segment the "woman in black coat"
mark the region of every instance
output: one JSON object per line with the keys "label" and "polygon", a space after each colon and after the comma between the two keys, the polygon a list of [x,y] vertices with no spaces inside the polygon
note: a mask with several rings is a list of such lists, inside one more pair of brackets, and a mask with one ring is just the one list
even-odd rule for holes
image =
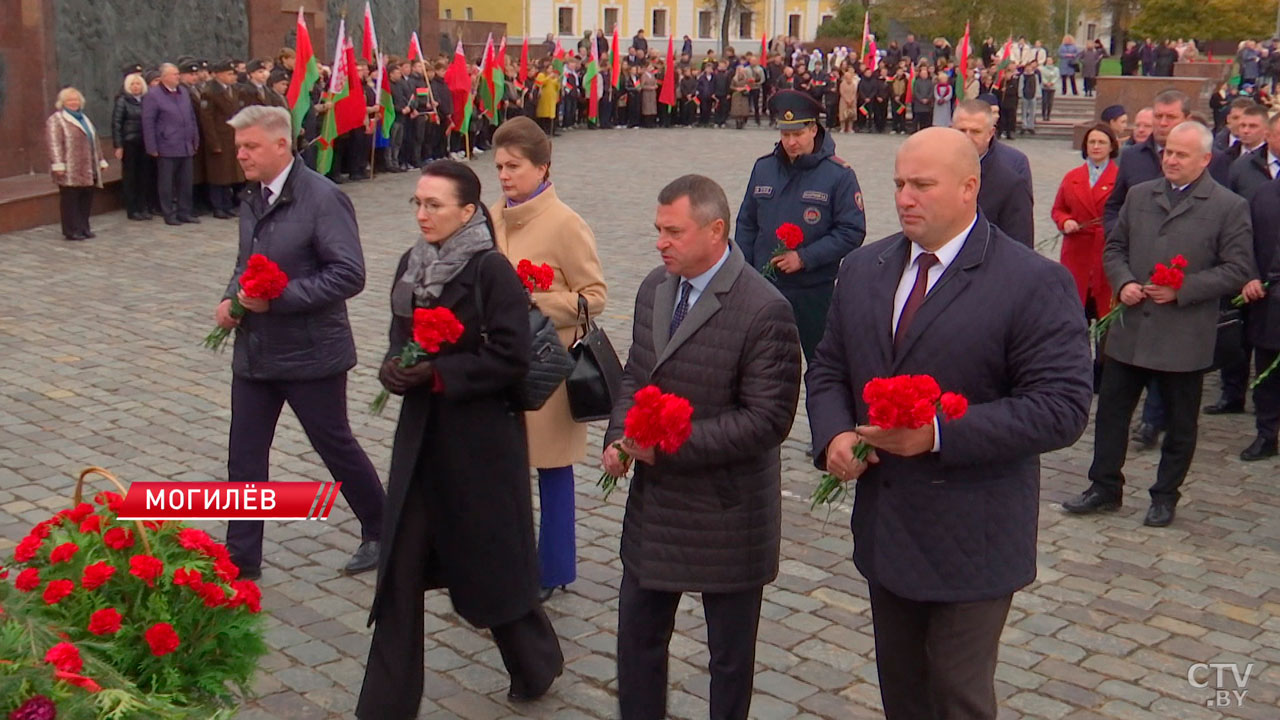
{"label": "woman in black coat", "polygon": [[153,216],[147,211],[148,200],[155,191],[154,165],[150,162],[144,146],[142,127],[142,97],[146,92],[147,86],[141,74],[129,74],[124,80],[122,92],[116,96],[113,109],[111,127],[116,160],[122,160],[122,188],[123,202],[130,220],[150,220]]}
{"label": "woman in black coat", "polygon": [[[363,720],[397,720],[417,717],[423,686],[424,591],[446,588],[457,613],[474,626],[490,629],[511,678],[510,699],[527,701],[545,694],[564,666],[556,635],[538,600],[539,580],[524,422],[517,395],[528,368],[531,343],[526,292],[509,262],[494,250],[492,223],[480,199],[481,185],[473,171],[459,163],[442,159],[425,167],[413,197],[422,238],[400,261],[392,294],[390,346],[379,375],[384,387],[404,398],[394,440],[377,587],[369,622],[377,622],[356,714]],[[412,314],[415,307],[449,307],[465,329],[458,342],[444,345],[433,358],[403,369],[397,358],[412,335]]]}

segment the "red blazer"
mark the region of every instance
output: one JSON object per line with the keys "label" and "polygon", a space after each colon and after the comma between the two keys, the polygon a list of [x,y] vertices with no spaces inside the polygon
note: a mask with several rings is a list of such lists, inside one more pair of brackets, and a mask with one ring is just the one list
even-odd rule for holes
{"label": "red blazer", "polygon": [[1067,220],[1074,220],[1082,226],[1081,230],[1063,236],[1060,261],[1068,268],[1075,280],[1083,303],[1093,296],[1099,317],[1111,309],[1112,293],[1102,269],[1102,252],[1105,241],[1105,233],[1102,221],[1106,203],[1114,188],[1119,165],[1112,159],[1096,184],[1090,188],[1087,163],[1076,168],[1065,174],[1057,194],[1050,214],[1060,231]]}

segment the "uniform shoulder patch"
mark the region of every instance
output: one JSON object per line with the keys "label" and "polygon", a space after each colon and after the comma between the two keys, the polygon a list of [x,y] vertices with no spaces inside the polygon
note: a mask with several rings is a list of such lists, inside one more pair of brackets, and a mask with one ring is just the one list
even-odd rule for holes
{"label": "uniform shoulder patch", "polygon": [[854,200],[856,205],[860,211],[865,212],[863,196],[860,190],[854,193]]}
{"label": "uniform shoulder patch", "polygon": [[843,167],[847,168],[852,169],[851,165],[846,161],[839,157],[833,154],[828,158],[833,162]]}

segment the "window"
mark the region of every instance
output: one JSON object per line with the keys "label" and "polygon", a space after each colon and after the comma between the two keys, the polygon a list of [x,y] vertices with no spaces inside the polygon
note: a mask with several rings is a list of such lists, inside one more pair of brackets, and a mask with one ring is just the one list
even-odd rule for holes
{"label": "window", "polygon": [[665,37],[668,35],[667,24],[667,9],[655,9],[652,14],[652,24],[651,33],[653,37]]}
{"label": "window", "polygon": [[452,19],[452,10],[448,8],[447,7],[444,11],[444,18],[447,19]]}
{"label": "window", "polygon": [[754,37],[753,28],[753,17],[754,13],[750,12],[741,12],[739,16],[739,38],[750,38]]}
{"label": "window", "polygon": [[801,15],[797,14],[792,14],[788,16],[788,35],[791,37],[801,37]]}
{"label": "window", "polygon": [[606,34],[613,34],[614,28],[618,26],[619,10],[618,8],[604,8],[604,27]]}
{"label": "window", "polygon": [[822,14],[820,22],[820,26],[834,19],[834,16],[830,14]]}
{"label": "window", "polygon": [[560,7],[558,10],[558,35],[575,35],[574,24],[574,7]]}
{"label": "window", "polygon": [[1097,23],[1089,23],[1087,26],[1087,39],[1091,42],[1097,39]]}
{"label": "window", "polygon": [[708,39],[713,37],[713,31],[714,13],[710,11],[700,11],[698,14],[698,37],[704,39]]}
{"label": "window", "polygon": [[465,19],[470,21],[474,20],[474,13],[472,7],[465,7]]}

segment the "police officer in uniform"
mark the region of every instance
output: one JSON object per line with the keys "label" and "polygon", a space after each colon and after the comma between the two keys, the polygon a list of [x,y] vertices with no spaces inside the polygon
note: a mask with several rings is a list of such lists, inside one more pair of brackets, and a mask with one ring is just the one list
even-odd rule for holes
{"label": "police officer in uniform", "polygon": [[[822,336],[839,264],[844,257],[864,242],[866,227],[862,195],[854,170],[834,153],[834,138],[816,122],[823,108],[809,95],[792,89],[777,92],[770,100],[770,109],[782,136],[772,152],[756,160],[737,218],[735,238],[748,264],[761,273],[773,265],[776,285],[793,307],[806,360],[810,358]],[[804,238],[797,248],[776,254],[779,228],[788,222],[800,228]]]}

